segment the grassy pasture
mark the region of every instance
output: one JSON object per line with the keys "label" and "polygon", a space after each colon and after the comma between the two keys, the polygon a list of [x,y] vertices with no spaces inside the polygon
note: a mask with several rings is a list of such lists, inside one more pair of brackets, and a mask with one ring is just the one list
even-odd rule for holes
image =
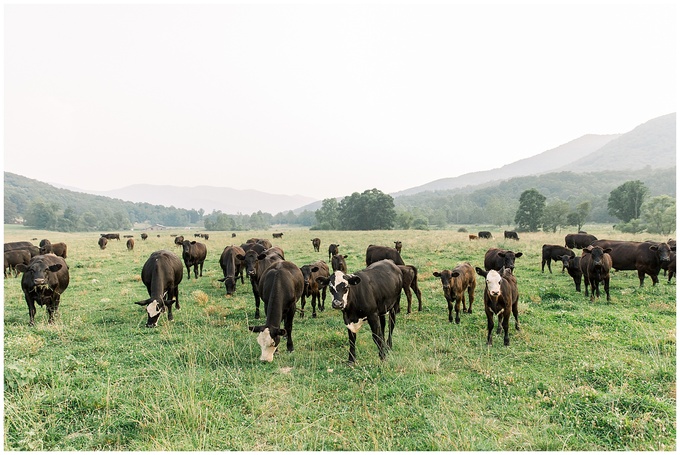
{"label": "grassy pasture", "polygon": [[[347,336],[340,313],[330,308],[330,296],[317,319],[296,315],[293,332],[295,353],[279,352],[272,363],[260,363],[256,337],[246,329],[253,324],[254,302],[249,283],[238,284],[235,297],[225,298],[218,261],[223,247],[254,237],[271,238],[271,232],[240,232],[234,240],[225,232],[211,232],[203,278],[183,280],[179,288],[182,307],[171,324],[163,314],[156,329],[145,329],[146,312],[132,302],[148,297],[139,272],[151,252],[162,248],[180,253],[169,233],[192,235],[178,230],[153,233],[145,243],[135,231],[136,249],[128,253],[124,241],[110,241],[105,251],[97,248],[98,233],[52,233],[5,226],[5,242],[46,238],[67,243],[71,282],[63,296],[57,323],[48,326],[45,308],[38,307],[35,327],[28,327],[28,312],[18,277],[4,280],[4,450],[299,450],[346,450],[369,451],[416,450],[460,451],[467,450],[676,450],[676,286],[660,276],[661,283],[653,288],[648,277],[641,289],[635,272],[615,272],[612,278],[610,304],[603,297],[593,303],[575,291],[572,279],[555,265],[552,274],[540,272],[542,243],[563,244],[564,234],[520,234],[520,242],[505,241],[497,228],[493,240],[468,241],[466,233],[451,231],[403,231],[349,232],[272,229],[286,233],[273,243],[285,249],[287,258],[300,266],[321,259],[328,261],[328,243],[339,243],[351,272],[363,269],[365,248],[370,243],[392,246],[395,239],[404,242],[404,261],[418,268],[424,310],[407,315],[404,296],[394,332],[394,348],[381,363],[367,326],[358,333],[356,367],[347,367]],[[521,333],[510,323],[510,347],[503,347],[502,336],[494,335],[494,346],[486,347],[486,322],[482,303],[483,281],[479,279],[472,314],[462,314],[460,325],[449,323],[439,280],[431,274],[466,260],[481,267],[485,250],[496,245],[525,253],[517,262]],[[597,237],[642,240],[651,236],[627,236],[588,226]],[[322,240],[321,252],[314,253],[310,239],[317,236]]]}

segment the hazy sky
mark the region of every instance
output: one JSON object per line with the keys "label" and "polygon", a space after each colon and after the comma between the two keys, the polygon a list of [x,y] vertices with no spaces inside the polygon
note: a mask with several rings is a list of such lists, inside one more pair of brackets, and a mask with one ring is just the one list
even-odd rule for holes
{"label": "hazy sky", "polygon": [[80,2],[77,6],[4,4],[4,169],[35,179],[91,190],[108,190],[136,183],[218,186],[321,198],[343,196],[375,187],[387,193],[474,171],[495,168],[551,149],[586,134],[624,133],[653,118],[676,111],[678,11],[673,1],[659,4],[475,4],[440,2],[431,5],[380,3],[267,4],[131,5]]}

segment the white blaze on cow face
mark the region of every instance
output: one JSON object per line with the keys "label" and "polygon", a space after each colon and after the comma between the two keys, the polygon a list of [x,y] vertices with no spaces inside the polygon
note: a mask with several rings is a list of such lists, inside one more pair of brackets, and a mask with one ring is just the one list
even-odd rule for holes
{"label": "white blaze on cow face", "polygon": [[329,285],[330,291],[333,296],[332,307],[335,309],[339,309],[344,310],[347,306],[348,293],[350,284],[344,277],[344,273],[340,271],[335,271],[331,278]]}
{"label": "white blaze on cow face", "polygon": [[154,299],[146,308],[149,317],[152,318],[159,315],[162,312],[163,304]]}
{"label": "white blaze on cow face", "polygon": [[364,319],[360,319],[355,323],[351,323],[347,324],[347,328],[352,332],[356,334],[362,326],[367,320],[367,318],[362,318]]}
{"label": "white blaze on cow face", "polygon": [[501,294],[501,277],[499,273],[494,270],[490,270],[486,277],[486,283],[487,291],[492,300],[496,301]]}
{"label": "white blaze on cow face", "polygon": [[261,355],[260,360],[263,361],[272,362],[274,354],[277,349],[276,343],[272,337],[271,337],[269,328],[265,328],[262,332],[259,333],[257,340],[261,348]]}

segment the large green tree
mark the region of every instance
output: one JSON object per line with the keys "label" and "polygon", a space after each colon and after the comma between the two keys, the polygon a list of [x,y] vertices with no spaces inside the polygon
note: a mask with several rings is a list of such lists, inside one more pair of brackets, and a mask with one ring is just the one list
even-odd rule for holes
{"label": "large green tree", "polygon": [[541,223],[546,202],[546,197],[534,188],[524,191],[520,196],[518,209],[515,216],[515,222],[520,231],[536,232]]}
{"label": "large green tree", "polygon": [[627,223],[633,219],[640,218],[642,204],[649,191],[645,184],[639,180],[626,182],[611,191],[608,200],[608,213],[613,216]]}
{"label": "large green tree", "polygon": [[647,232],[655,233],[667,235],[675,231],[676,227],[676,202],[675,198],[666,195],[662,195],[651,198],[641,207],[642,213],[642,218],[645,223]]}
{"label": "large green tree", "polygon": [[334,198],[323,199],[321,208],[314,212],[319,228],[327,230],[336,230],[340,228],[339,217],[339,202]]}
{"label": "large green tree", "polygon": [[578,205],[574,211],[570,212],[567,216],[567,224],[572,226],[576,226],[579,231],[581,230],[592,209],[592,204],[588,201],[584,201]]}
{"label": "large green tree", "polygon": [[556,200],[546,205],[543,211],[542,223],[544,232],[556,232],[557,229],[567,225],[567,213],[569,209],[569,205],[566,201]]}
{"label": "large green tree", "polygon": [[339,217],[340,229],[345,230],[381,230],[392,229],[396,221],[396,213],[392,196],[384,193],[374,188],[375,189],[367,190],[360,194],[357,191],[350,196],[343,198],[339,205]]}

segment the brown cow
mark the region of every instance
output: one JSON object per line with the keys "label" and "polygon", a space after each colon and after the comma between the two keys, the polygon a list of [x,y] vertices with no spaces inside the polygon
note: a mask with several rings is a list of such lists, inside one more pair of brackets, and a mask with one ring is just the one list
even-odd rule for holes
{"label": "brown cow", "polygon": [[485,271],[476,266],[476,273],[484,277],[486,282],[484,293],[484,298],[485,312],[487,316],[487,345],[492,346],[492,333],[494,325],[494,315],[498,314],[498,325],[497,333],[500,334],[501,326],[504,332],[504,345],[509,346],[509,334],[508,327],[511,314],[515,317],[515,329],[520,332],[520,327],[518,319],[518,304],[519,294],[516,280],[511,270],[503,267],[500,271],[493,270]]}
{"label": "brown cow", "polygon": [[11,272],[14,271],[14,277],[18,276],[19,271],[15,267],[20,264],[28,265],[31,259],[31,255],[29,251],[24,249],[17,249],[17,250],[4,251],[4,277],[7,278],[7,271],[9,270],[11,277]]}
{"label": "brown cow", "polygon": [[[422,311],[422,294],[418,286],[418,272],[416,267],[412,265],[400,265],[398,266],[402,273],[402,287],[407,299],[407,314],[411,314],[412,296],[411,289],[415,293],[418,300],[418,311]],[[397,304],[396,311],[398,314],[400,311],[399,304]]]}
{"label": "brown cow", "polygon": [[468,236],[470,241],[475,240],[479,239],[478,238],[478,236],[474,234],[469,234]]}
{"label": "brown cow", "polygon": [[141,236],[142,240],[146,240],[148,238],[148,234],[144,233],[142,233]]}
{"label": "brown cow", "polygon": [[129,238],[126,243],[127,249],[128,251],[132,251],[134,247],[135,241],[134,243],[134,239],[130,238]]}
{"label": "brown cow", "polygon": [[[455,309],[456,315],[455,320],[456,324],[460,324],[460,316],[461,304],[462,302],[463,312],[472,313],[471,307],[474,300],[474,293],[476,286],[476,276],[473,267],[467,262],[458,264],[453,270],[444,269],[440,272],[433,272],[433,275],[441,279],[444,295],[447,302],[449,314],[449,322],[453,322],[453,318],[452,311],[454,307],[453,302],[455,299]],[[465,291],[467,291],[469,299],[469,307],[466,307],[465,296]]]}
{"label": "brown cow", "polygon": [[101,250],[105,249],[108,242],[107,238],[103,236],[101,236],[98,241],[98,244]]}
{"label": "brown cow", "polygon": [[189,280],[191,275],[190,270],[192,265],[194,269],[194,273],[196,280],[199,276],[199,266],[200,268],[200,276],[202,276],[203,265],[207,255],[207,248],[204,244],[194,241],[185,240],[182,244],[183,252],[182,257],[187,270]]}
{"label": "brown cow", "polygon": [[327,264],[323,261],[318,261],[312,264],[302,266],[300,269],[304,278],[304,290],[301,297],[301,317],[304,317],[304,309],[306,302],[305,298],[311,296],[312,314],[313,319],[317,317],[316,308],[318,306],[320,311],[324,311],[327,286],[321,285],[316,281],[317,277],[329,278],[330,274]]}
{"label": "brown cow", "polygon": [[580,232],[577,234],[567,234],[565,237],[565,246],[569,248],[578,248],[580,249],[585,248],[597,239],[594,235],[588,234],[584,232]]}
{"label": "brown cow", "polygon": [[284,233],[282,232],[278,232],[280,233],[273,233],[272,236],[273,238],[278,239],[282,238]]}
{"label": "brown cow", "polygon": [[333,272],[338,271],[342,271],[343,273],[347,273],[347,267],[345,259],[347,258],[347,255],[343,255],[338,254],[334,255],[333,255],[331,263],[332,268]]}
{"label": "brown cow", "polygon": [[402,242],[400,241],[394,241],[395,247],[396,250],[400,253],[401,253],[402,247]]}
{"label": "brown cow", "polygon": [[311,239],[315,253],[320,251],[320,245],[321,241],[319,238],[318,238]]}
{"label": "brown cow", "polygon": [[610,248],[603,248],[599,246],[591,246],[583,249],[580,266],[583,274],[585,287],[585,295],[588,296],[588,286],[591,286],[590,300],[594,301],[595,294],[600,297],[599,283],[603,282],[607,300],[610,301],[609,282],[610,284],[610,270],[612,267],[612,259],[609,253],[613,250]]}
{"label": "brown cow", "polygon": [[331,243],[328,248],[329,260],[330,261],[333,255],[335,255],[339,254],[339,249],[338,249],[340,245]]}
{"label": "brown cow", "polygon": [[670,254],[676,247],[670,247],[667,243],[619,241],[613,240],[595,240],[592,245],[604,248],[611,248],[610,254],[612,262],[612,267],[617,270],[637,270],[641,288],[644,282],[645,274],[650,276],[654,285],[659,284],[658,276],[663,264],[670,264]]}

